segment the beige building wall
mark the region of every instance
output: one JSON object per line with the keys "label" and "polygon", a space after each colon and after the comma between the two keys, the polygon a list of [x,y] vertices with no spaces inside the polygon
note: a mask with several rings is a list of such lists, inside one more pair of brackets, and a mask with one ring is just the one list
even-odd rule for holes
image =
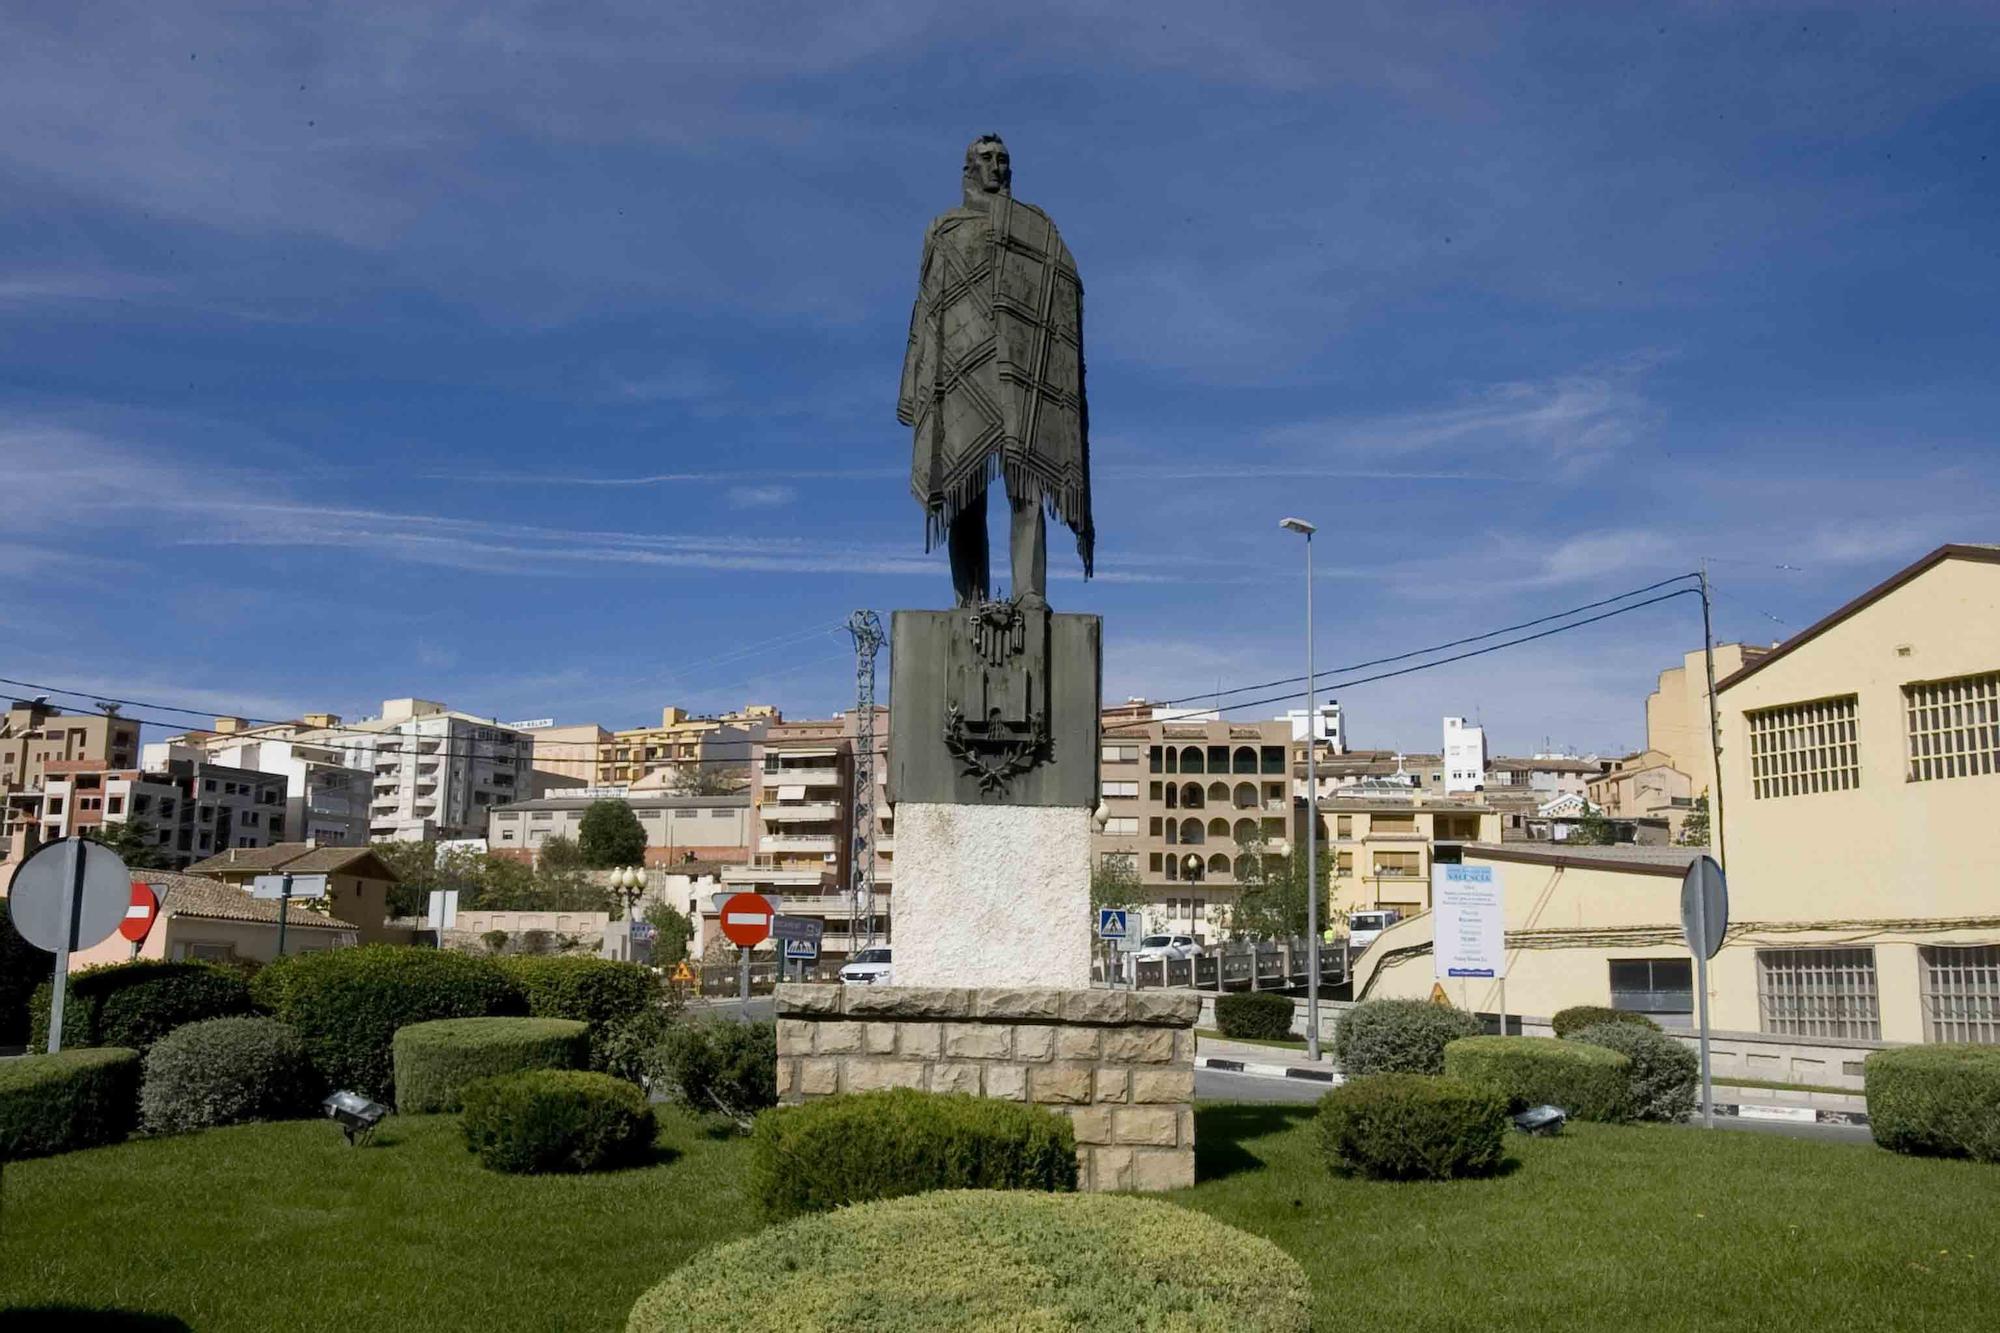
{"label": "beige building wall", "polygon": [[1319,803],[1321,834],[1332,853],[1328,879],[1330,908],[1342,912],[1368,908],[1393,908],[1407,915],[1429,910],[1431,873],[1437,842],[1501,841],[1501,812],[1479,801],[1452,802],[1423,800],[1395,801],[1333,798]]}
{"label": "beige building wall", "polygon": [[[1715,780],[1709,721],[1705,652],[1698,650],[1685,654],[1682,665],[1661,672],[1655,692],[1646,701],[1647,750],[1660,753],[1664,763],[1688,776],[1690,795],[1695,796],[1714,790]],[[1731,642],[1714,648],[1716,678],[1719,682],[1770,650]]]}
{"label": "beige building wall", "polygon": [[603,746],[610,741],[612,733],[595,723],[557,727],[538,728],[526,733],[532,740],[533,749],[531,763],[535,771],[580,780],[587,786],[600,786],[600,754]]}

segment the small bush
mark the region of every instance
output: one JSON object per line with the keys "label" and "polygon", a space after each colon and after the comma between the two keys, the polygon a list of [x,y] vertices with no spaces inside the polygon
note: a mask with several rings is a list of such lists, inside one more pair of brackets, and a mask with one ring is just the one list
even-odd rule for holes
{"label": "small bush", "polygon": [[52,974],[54,955],[27,943],[12,924],[8,901],[0,897],[0,1047],[28,1044],[32,1027],[29,1015],[30,1000],[38,985]]}
{"label": "small bush", "polygon": [[677,1024],[670,1028],[656,1053],[653,1064],[655,1078],[671,1096],[694,1110],[743,1116],[776,1105],[776,1023],[744,1023],[721,1021]]}
{"label": "small bush", "polygon": [[462,1089],[472,1081],[532,1069],[582,1069],[588,1064],[589,1042],[587,1025],[577,1021],[543,1018],[498,1017],[435,1020],[401,1027],[393,1037],[395,1108],[407,1115],[459,1110]]}
{"label": "small bush", "polygon": [[1940,1044],[1870,1053],[1865,1060],[1864,1077],[1871,1130],[1878,1145],[1901,1153],[1969,1157],[1980,1162],[2000,1162],[2000,1047],[1965,1044]]}
{"label": "small bush", "polygon": [[1570,1040],[1619,1052],[1630,1060],[1631,1114],[1639,1120],[1676,1122],[1687,1119],[1695,1110],[1699,1100],[1699,1061],[1694,1049],[1662,1032],[1626,1022],[1611,1022],[1588,1027],[1574,1033]]}
{"label": "small bush", "polygon": [[483,933],[480,938],[492,954],[499,954],[503,952],[509,939],[509,934],[506,930],[492,929]]}
{"label": "small bush", "polygon": [[530,1016],[581,1021],[589,1026],[592,1050],[592,1068],[602,1070],[606,1067],[599,1062],[598,1049],[613,1028],[642,1022],[646,1014],[662,1005],[664,985],[653,971],[638,964],[585,956],[519,956],[502,959],[499,965],[525,992]]}
{"label": "small bush", "polygon": [[1659,1024],[1643,1014],[1601,1006],[1579,1005],[1563,1009],[1552,1015],[1551,1024],[1556,1038],[1570,1038],[1584,1029],[1611,1023],[1627,1024],[1639,1028],[1660,1032]]}
{"label": "small bush", "polygon": [[526,1009],[525,996],[492,959],[451,951],[384,945],[370,945],[289,956],[267,967],[252,980],[251,991],[259,1005],[300,1031],[314,1064],[333,1087],[349,1089],[383,1102],[394,1099],[392,1042],[398,1028],[437,1019],[521,1015]]}
{"label": "small bush", "polygon": [[79,1048],[0,1061],[0,1162],[119,1142],[133,1130],[137,1118],[140,1054],[128,1048]]}
{"label": "small bush", "polygon": [[1161,1200],[1119,1195],[952,1191],[871,1203],[801,1218],[703,1254],[637,1300],[626,1333],[678,1333],[682,1330],[812,1329],[822,1333],[927,1333],[941,1329],[1067,1330],[1073,1333],[1127,1333],[1131,1330],[1238,1330],[1242,1333],[1307,1333],[1312,1295],[1301,1266],[1271,1242]]}
{"label": "small bush", "polygon": [[[143,1053],[156,1041],[184,1024],[213,1018],[248,1014],[252,999],[243,975],[237,970],[198,961],[137,960],[82,969],[69,977],[64,1004],[63,1045],[81,1047],[126,1047]],[[32,1022],[31,1049],[46,1048],[51,984],[44,982],[36,991],[30,1003]]]}
{"label": "small bush", "polygon": [[156,1043],[145,1057],[140,1106],[143,1122],[148,1133],[171,1133],[250,1121],[285,1119],[310,1113],[323,1090],[297,1033],[282,1023],[261,1017],[229,1017],[183,1025]]}
{"label": "small bush", "polygon": [[1475,1036],[1453,1041],[1445,1051],[1445,1074],[1467,1083],[1492,1088],[1507,1098],[1513,1111],[1539,1104],[1554,1104],[1580,1120],[1617,1122],[1629,1119],[1632,1113],[1631,1059],[1604,1047],[1537,1037]]}
{"label": "small bush", "polygon": [[758,1117],[752,1140],[750,1192],[770,1219],[781,1219],[866,1201],[946,1189],[1074,1191],[1077,1177],[1074,1130],[1067,1116],[1036,1106],[964,1096],[897,1089],[828,1098],[772,1110]]}
{"label": "small bush", "polygon": [[1214,1009],[1217,1028],[1224,1037],[1274,1040],[1290,1037],[1296,1009],[1291,999],[1281,995],[1253,992],[1241,994],[1226,994],[1215,997]]}
{"label": "small bush", "polygon": [[611,1024],[599,1034],[592,1035],[589,1067],[649,1088],[659,1075],[662,1048],[674,1023],[667,1010],[656,1007]]}
{"label": "small bush", "polygon": [[1413,1000],[1378,1000],[1361,1003],[1349,1011],[1336,1029],[1334,1043],[1335,1059],[1349,1078],[1381,1073],[1441,1074],[1444,1070],[1444,1048],[1453,1040],[1479,1034],[1483,1028],[1475,1016],[1448,1006]]}
{"label": "small bush", "polygon": [[1329,1092],[1320,1102],[1314,1123],[1322,1156],[1335,1173],[1394,1180],[1427,1179],[1439,1180],[1485,1175],[1495,1170],[1503,1159],[1508,1107],[1505,1095],[1451,1078],[1405,1074],[1382,1074],[1353,1079]]}
{"label": "small bush", "polygon": [[480,1080],[463,1087],[462,1128],[468,1148],[489,1169],[512,1173],[564,1173],[583,1172],[636,1163],[648,1156],[656,1129],[653,1114],[640,1088],[626,1081],[587,1071],[540,1069]]}

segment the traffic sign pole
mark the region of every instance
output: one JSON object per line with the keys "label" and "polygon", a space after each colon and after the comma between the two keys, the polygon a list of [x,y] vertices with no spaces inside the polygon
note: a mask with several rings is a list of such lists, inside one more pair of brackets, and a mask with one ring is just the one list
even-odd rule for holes
{"label": "traffic sign pole", "polygon": [[282,875],[283,882],[279,902],[277,954],[281,958],[285,955],[288,918],[288,909],[292,885],[292,877],[288,872]]}
{"label": "traffic sign pole", "polygon": [[67,854],[69,891],[64,895],[59,942],[56,952],[52,984],[48,1053],[53,1054],[60,1052],[67,978],[71,952],[77,945],[77,932],[81,917],[85,872],[84,840],[77,836],[72,839]]}
{"label": "traffic sign pole", "polygon": [[1696,970],[1699,1033],[1698,1040],[1700,1061],[1702,1122],[1705,1129],[1714,1127],[1710,1053],[1709,1003],[1706,941],[1708,937],[1706,917],[1706,893],[1696,893],[1695,898],[1695,913],[1696,933],[1703,946],[1694,949]]}

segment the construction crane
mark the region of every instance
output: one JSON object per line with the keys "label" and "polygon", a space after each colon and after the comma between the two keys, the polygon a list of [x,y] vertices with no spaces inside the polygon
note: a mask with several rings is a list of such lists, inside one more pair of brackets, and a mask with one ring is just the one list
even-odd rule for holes
{"label": "construction crane", "polygon": [[864,948],[875,944],[876,928],[874,895],[876,860],[875,850],[876,746],[875,659],[885,639],[880,620],[875,611],[864,609],[853,612],[846,626],[854,640],[856,655],[856,747],[854,773],[851,909],[850,940],[853,932],[852,920],[865,922]]}

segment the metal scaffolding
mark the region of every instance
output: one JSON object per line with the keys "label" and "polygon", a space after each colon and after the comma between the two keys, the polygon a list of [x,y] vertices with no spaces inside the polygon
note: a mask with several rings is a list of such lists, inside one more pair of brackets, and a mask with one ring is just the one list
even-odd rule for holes
{"label": "metal scaffolding", "polygon": [[852,613],[847,625],[856,646],[856,733],[853,806],[851,920],[865,923],[864,947],[876,941],[875,900],[875,782],[877,751],[875,720],[875,659],[885,637],[876,612],[864,609]]}

